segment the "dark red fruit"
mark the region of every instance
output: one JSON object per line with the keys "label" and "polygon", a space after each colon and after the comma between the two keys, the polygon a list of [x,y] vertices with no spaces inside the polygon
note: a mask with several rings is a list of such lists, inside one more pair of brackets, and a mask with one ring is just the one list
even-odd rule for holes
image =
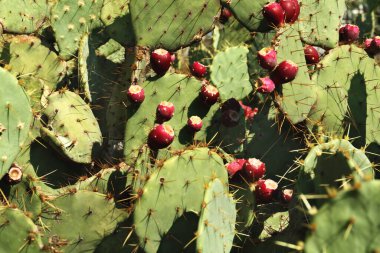
{"label": "dark red fruit", "polygon": [[355,41],[359,38],[360,30],[358,26],[349,24],[346,24],[346,25],[340,28],[339,31],[339,41],[345,43],[351,43]]}
{"label": "dark red fruit", "polygon": [[269,70],[273,70],[276,67],[277,63],[277,55],[276,51],[272,48],[268,48],[268,47],[260,50],[257,54],[260,66],[265,69]]}
{"label": "dark red fruit", "polygon": [[300,13],[300,8],[299,4],[297,0],[280,0],[279,3],[283,9],[285,14],[285,21],[288,23],[293,23],[297,20]]}
{"label": "dark red fruit", "polygon": [[240,111],[242,107],[239,102],[235,99],[233,98],[231,98],[229,99],[222,104],[221,111],[223,112],[229,110],[233,110],[237,112],[241,112]]}
{"label": "dark red fruit", "polygon": [[196,116],[192,116],[188,119],[187,124],[192,130],[196,132],[201,130],[201,129],[203,125],[202,119],[200,117]]}
{"label": "dark red fruit", "polygon": [[380,52],[380,36],[377,36],[373,38],[371,44],[371,49],[373,50],[373,54],[376,54]]}
{"label": "dark red fruit", "polygon": [[202,64],[196,61],[192,64],[191,70],[193,75],[200,78],[205,76],[207,72],[207,67]]}
{"label": "dark red fruit", "polygon": [[248,180],[252,181],[252,182],[257,180],[263,177],[266,171],[266,168],[265,163],[261,162],[259,159],[253,158],[247,159],[244,165],[244,171],[246,176]]}
{"label": "dark red fruit", "polygon": [[258,86],[257,91],[261,93],[270,93],[274,91],[275,87],[275,83],[268,77],[263,77],[265,78],[259,78],[258,81]]}
{"label": "dark red fruit", "polygon": [[157,75],[163,75],[167,72],[170,67],[172,60],[172,55],[167,51],[163,49],[157,49],[152,52],[150,60],[151,66]]}
{"label": "dark red fruit", "polygon": [[284,10],[279,3],[274,2],[266,5],[264,7],[262,12],[264,17],[268,22],[269,24],[274,26],[276,27],[280,27],[284,25],[285,19],[285,14]]}
{"label": "dark red fruit", "polygon": [[227,171],[230,177],[233,177],[237,172],[242,170],[244,165],[246,161],[245,159],[237,159],[227,164],[226,165]]}
{"label": "dark red fruit", "polygon": [[269,179],[265,180],[260,179],[257,183],[255,191],[256,195],[257,196],[259,200],[266,202],[272,200],[275,192],[277,190],[278,186],[278,184],[272,180]]}
{"label": "dark red fruit", "polygon": [[231,11],[227,8],[223,7],[221,11],[221,12],[220,16],[219,21],[223,24],[227,23],[229,19],[232,15]]}
{"label": "dark red fruit", "polygon": [[320,60],[318,51],[313,46],[309,45],[308,45],[304,48],[304,52],[307,65],[308,64],[317,64],[319,61]]}
{"label": "dark red fruit", "polygon": [[174,115],[175,108],[172,102],[162,101],[157,107],[156,113],[157,115],[157,119],[161,122],[169,121]]}
{"label": "dark red fruit", "polygon": [[214,104],[218,101],[219,97],[219,92],[217,88],[209,84],[205,84],[207,85],[203,85],[200,92],[200,97],[202,101],[206,104],[210,106]]}
{"label": "dark red fruit", "polygon": [[270,77],[272,80],[276,85],[280,85],[294,80],[298,72],[298,65],[293,62],[289,60],[288,60],[281,62],[274,70],[270,75]]}
{"label": "dark red fruit", "polygon": [[247,120],[252,120],[254,117],[258,112],[258,108],[255,108],[253,109],[249,106],[244,105],[242,102],[243,101],[239,101],[240,104],[244,111],[246,121]]}
{"label": "dark red fruit", "polygon": [[23,174],[21,167],[20,167],[16,164],[12,164],[11,168],[8,171],[7,175],[8,183],[11,185],[17,184],[21,182]]}
{"label": "dark red fruit", "polygon": [[281,191],[281,200],[286,203],[292,202],[291,201],[293,197],[293,190],[291,189],[285,189]]}
{"label": "dark red fruit", "polygon": [[143,88],[141,86],[137,85],[131,85],[128,90],[127,95],[131,101],[138,103],[142,103],[143,102],[145,98],[145,94]]}
{"label": "dark red fruit", "polygon": [[148,144],[151,149],[160,149],[168,147],[173,141],[174,139],[174,132],[173,128],[169,125],[157,124],[150,132],[148,138]]}
{"label": "dark red fruit", "polygon": [[237,112],[233,110],[227,110],[223,112],[222,115],[221,121],[224,126],[227,127],[233,127],[238,125],[240,120],[240,114]]}

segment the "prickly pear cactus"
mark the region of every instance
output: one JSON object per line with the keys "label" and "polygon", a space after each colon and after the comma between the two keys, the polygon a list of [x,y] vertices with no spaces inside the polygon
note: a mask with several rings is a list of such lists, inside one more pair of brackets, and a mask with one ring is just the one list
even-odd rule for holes
{"label": "prickly pear cactus", "polygon": [[378,1],[310,0],[30,0],[0,0],[0,252],[59,253],[184,253],[321,252],[379,252],[377,215],[380,142],[379,88],[380,84],[380,40],[375,20]]}

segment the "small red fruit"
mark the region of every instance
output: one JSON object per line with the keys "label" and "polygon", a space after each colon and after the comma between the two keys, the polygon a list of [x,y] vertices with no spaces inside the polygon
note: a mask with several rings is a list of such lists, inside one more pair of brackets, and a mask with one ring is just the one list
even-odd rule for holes
{"label": "small red fruit", "polygon": [[127,95],[133,102],[137,103],[141,103],[143,102],[145,98],[145,94],[143,88],[141,86],[137,85],[131,85],[128,90]]}
{"label": "small red fruit", "polygon": [[192,64],[191,72],[192,70],[193,75],[200,78],[205,76],[207,72],[207,67],[202,64],[196,61]]}
{"label": "small red fruit", "polygon": [[224,126],[227,127],[233,127],[238,125],[240,120],[240,114],[237,112],[233,110],[227,110],[223,112],[222,115],[221,121]]}
{"label": "small red fruit", "polygon": [[266,168],[265,163],[261,162],[259,159],[253,158],[247,159],[244,165],[244,171],[246,175],[250,181],[254,181],[259,179],[263,177],[266,171]]}
{"label": "small red fruit", "polygon": [[293,197],[293,190],[291,189],[285,189],[281,191],[281,200],[286,203],[292,202],[291,201]]}
{"label": "small red fruit", "polygon": [[293,23],[297,20],[300,13],[300,8],[299,4],[297,0],[280,0],[279,3],[283,9],[285,14],[285,21],[288,23]]}
{"label": "small red fruit", "polygon": [[249,106],[244,105],[242,102],[243,101],[239,101],[240,104],[244,111],[246,121],[247,120],[252,120],[254,117],[258,112],[258,108],[255,108],[253,109]]}
{"label": "small red fruit", "polygon": [[255,191],[258,198],[263,201],[269,201],[273,199],[274,194],[278,187],[278,184],[272,180],[269,179],[265,180],[260,179],[257,183],[256,189]]}
{"label": "small red fruit", "polygon": [[173,104],[173,103],[165,101],[161,102],[160,103],[157,107],[156,113],[157,115],[157,119],[161,122],[169,121],[174,115],[175,108]]}
{"label": "small red fruit", "polygon": [[276,27],[280,27],[284,25],[285,19],[285,14],[284,10],[279,3],[274,2],[266,5],[264,7],[262,12],[264,17],[268,22],[269,24],[274,26]]}
{"label": "small red fruit", "polygon": [[275,84],[278,85],[293,81],[295,78],[298,72],[298,66],[294,62],[289,60],[285,60],[278,65],[270,75],[270,77]]}
{"label": "small red fruit", "polygon": [[217,88],[209,84],[205,84],[207,85],[203,85],[200,92],[200,97],[202,101],[206,104],[210,106],[214,104],[218,101],[219,97],[219,92]]}
{"label": "small red fruit", "polygon": [[376,54],[380,52],[380,36],[377,36],[373,38],[370,47],[371,45],[372,51],[373,49],[374,54]]}
{"label": "small red fruit", "polygon": [[272,48],[268,48],[268,47],[260,50],[257,54],[260,66],[265,69],[269,70],[273,70],[276,67],[277,63],[277,55],[276,51]]}
{"label": "small red fruit", "polygon": [[196,132],[201,130],[201,129],[203,125],[202,119],[200,117],[196,116],[192,116],[188,119],[187,124],[192,130]]}
{"label": "small red fruit", "polygon": [[150,132],[148,136],[148,144],[151,149],[162,149],[167,147],[173,142],[175,134],[173,128],[169,125],[158,124],[154,126],[154,127]]}
{"label": "small red fruit", "polygon": [[163,49],[157,49],[153,51],[151,55],[150,61],[152,69],[156,72],[156,74],[161,76],[165,74],[168,70],[170,67],[172,60],[172,55],[167,51]]}
{"label": "small red fruit", "polygon": [[231,11],[227,8],[223,7],[221,11],[221,12],[220,16],[219,21],[223,24],[227,23],[229,19],[232,15]]}
{"label": "small red fruit", "polygon": [[319,54],[317,50],[313,46],[309,45],[307,45],[304,49],[305,59],[306,57],[306,63],[309,64],[316,64],[318,63],[320,59],[319,58]]}
{"label": "small red fruit", "polygon": [[340,28],[339,31],[339,41],[343,42],[344,43],[351,43],[355,41],[359,38],[360,30],[358,26],[349,24],[346,24],[346,25]]}
{"label": "small red fruit", "polygon": [[247,160],[243,159],[237,159],[227,164],[226,165],[227,171],[230,177],[233,177],[237,172],[242,170],[245,162]]}
{"label": "small red fruit", "polygon": [[257,89],[258,92],[263,93],[270,93],[274,91],[275,87],[275,83],[268,77],[263,77],[265,78],[260,78],[258,79],[258,83],[259,87]]}

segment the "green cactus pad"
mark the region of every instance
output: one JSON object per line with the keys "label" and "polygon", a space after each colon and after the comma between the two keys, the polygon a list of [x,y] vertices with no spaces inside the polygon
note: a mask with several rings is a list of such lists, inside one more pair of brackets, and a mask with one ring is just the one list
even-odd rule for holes
{"label": "green cactus pad", "polygon": [[24,145],[28,136],[29,128],[32,122],[32,113],[28,97],[22,88],[18,83],[16,78],[6,70],[0,68],[0,80],[2,80],[0,86],[0,108],[2,108],[0,111],[0,178],[6,173],[23,145]]}
{"label": "green cactus pad", "polygon": [[[232,182],[230,185],[230,192],[234,193],[234,197],[236,200],[237,217],[236,220],[236,229],[239,233],[243,233],[247,231],[252,225],[255,218],[256,199],[248,183]],[[238,237],[234,239],[240,242],[242,238]]]}
{"label": "green cactus pad", "polygon": [[[337,139],[326,143],[321,144],[313,148],[305,159],[304,164],[301,168],[297,182],[297,187],[300,192],[305,193],[318,193],[323,194],[326,192],[325,187],[334,187],[339,188],[347,181],[352,182],[352,177],[357,180],[374,178],[374,170],[371,163],[363,151],[355,148],[348,140]],[[347,180],[342,181],[342,177]]]}
{"label": "green cactus pad", "polygon": [[115,204],[113,200],[100,193],[84,191],[79,191],[74,193],[61,195],[52,200],[46,207],[46,211],[42,216],[42,223],[46,226],[47,230],[44,239],[49,248],[55,248],[62,249],[66,252],[84,252],[93,251],[105,236],[111,234],[116,227],[118,222],[120,222],[124,219],[126,214],[122,211],[115,208]]}
{"label": "green cactus pad", "polygon": [[287,118],[292,124],[300,123],[306,119],[313,105],[316,100],[316,96],[312,89],[314,85],[312,81],[310,80],[309,71],[306,64],[303,47],[298,30],[297,31],[294,26],[286,26],[279,31],[275,42],[277,54],[278,62],[279,63],[285,60],[290,60],[297,64],[299,69],[296,77],[292,82],[281,85],[279,93],[276,96],[276,100],[281,110]]}
{"label": "green cactus pad", "polygon": [[222,3],[227,6],[232,11],[234,15],[246,28],[252,32],[265,32],[271,29],[271,28],[265,20],[262,14],[262,10],[264,6],[268,3],[268,0],[259,0],[255,1],[247,0],[232,1],[228,0],[222,0]]}
{"label": "green cactus pad", "polygon": [[220,8],[220,4],[218,0],[197,1],[187,0],[164,0],[160,1],[152,0],[130,0],[130,8],[131,18],[135,34],[137,45],[151,47],[155,48],[160,47],[173,51],[186,46],[195,41],[198,41],[213,28],[214,18],[217,14]]}
{"label": "green cactus pad", "polygon": [[320,1],[310,0],[302,0],[300,4],[301,7],[298,25],[302,40],[311,45],[320,46],[326,48],[334,48],[338,43],[339,39],[339,35],[338,31],[340,27],[343,16],[346,10],[346,5],[345,0],[324,0]]}
{"label": "green cactus pad", "polygon": [[9,45],[9,61],[5,62],[7,63],[11,73],[17,76],[20,81],[20,83],[24,88],[31,99],[33,109],[37,111],[41,109],[46,100],[43,96],[55,90],[58,83],[66,76],[66,62],[58,58],[56,54],[48,48],[44,46],[39,38],[31,36],[20,35],[12,38],[8,41]]}
{"label": "green cactus pad", "polygon": [[41,252],[43,245],[38,227],[34,224],[32,220],[28,217],[21,211],[17,209],[10,208],[5,206],[0,206],[0,224],[1,228],[0,237],[0,252],[37,253]]}
{"label": "green cactus pad", "polygon": [[238,100],[242,99],[249,95],[252,91],[252,86],[249,80],[249,77],[247,61],[247,57],[249,50],[245,47],[234,47],[226,49],[224,52],[219,52],[214,58],[212,64],[210,68],[211,74],[211,80],[214,85],[218,88],[220,95],[221,100],[224,101],[230,98],[234,98]]}
{"label": "green cactus pad", "polygon": [[4,30],[10,33],[22,33],[27,34],[32,33],[36,31],[41,28],[48,19],[50,15],[50,5],[48,0],[0,0],[0,24]]}
{"label": "green cactus pad", "polygon": [[240,46],[250,41],[254,36],[243,26],[235,19],[231,17],[229,21],[224,26],[216,27],[213,34],[214,43],[214,47],[220,50],[224,50],[224,48],[226,48],[236,46]]}
{"label": "green cactus pad", "polygon": [[41,134],[46,141],[63,156],[77,163],[91,163],[92,159],[102,142],[102,136],[97,122],[90,108],[79,96],[72,92],[63,90],[61,91],[52,93],[47,99],[49,103],[43,113],[47,119],[46,126],[41,129]]}
{"label": "green cactus pad", "polygon": [[197,234],[198,234],[197,243],[197,251],[205,253],[221,252],[229,253],[232,248],[235,234],[235,227],[236,215],[235,202],[233,199],[225,189],[224,183],[218,179],[214,179],[209,185],[205,193],[203,204],[203,209],[200,217]]}
{"label": "green cactus pad", "polygon": [[103,45],[96,50],[96,55],[105,57],[108,60],[112,62],[117,64],[122,63],[125,61],[125,48],[120,44],[116,41],[112,39],[110,39],[107,43]]}
{"label": "green cactus pad", "polygon": [[380,189],[380,181],[376,180],[377,181],[367,182],[356,188],[340,192],[337,196],[325,204],[318,212],[312,221],[313,231],[310,232],[305,243],[304,252],[308,253],[321,252],[331,253],[336,252],[352,252],[353,250],[358,253],[377,252],[380,250],[380,223],[378,213],[380,206],[380,200],[378,196]]}
{"label": "green cactus pad", "polygon": [[[138,151],[143,145],[147,143],[147,138],[150,131],[154,126],[154,122],[156,118],[156,109],[158,104],[163,101],[168,101],[173,103],[175,107],[175,113],[172,119],[165,123],[173,127],[175,134],[175,138],[170,147],[172,149],[181,149],[187,144],[191,144],[193,139],[202,140],[206,139],[207,128],[211,126],[211,120],[214,113],[218,107],[217,103],[211,108],[202,103],[198,97],[202,85],[200,81],[194,78],[190,78],[181,74],[167,74],[160,78],[153,78],[149,79],[141,85],[144,89],[145,95],[145,101],[140,105],[133,104],[127,108],[127,115],[130,115],[126,125],[124,151],[127,163],[130,158],[136,157]],[[187,126],[187,119],[195,115],[201,117],[203,122],[202,130],[198,132],[194,136],[192,131]]]}
{"label": "green cactus pad", "polygon": [[100,14],[103,4],[103,0],[77,0],[73,1],[69,0],[63,0],[57,2],[53,7],[51,11],[51,23],[60,52],[60,56],[65,59],[73,58],[79,47],[79,43],[83,35],[103,25],[100,19]]}
{"label": "green cactus pad", "polygon": [[[200,213],[205,191],[210,181],[218,177],[224,185],[228,182],[227,173],[222,160],[217,154],[206,148],[199,148],[192,150],[186,151],[179,155],[171,158],[166,161],[161,169],[154,172],[150,177],[145,186],[141,196],[136,202],[136,206],[134,214],[134,223],[135,231],[140,240],[140,246],[148,253],[156,252],[162,239],[162,235],[168,232],[174,221],[178,218],[185,212],[191,212]],[[226,184],[223,189],[227,190]]]}
{"label": "green cactus pad", "polygon": [[378,96],[379,94],[378,84],[380,79],[380,67],[376,65],[373,59],[369,58],[364,50],[354,45],[343,45],[332,50],[324,58],[321,62],[321,68],[313,75],[313,79],[319,87],[318,100],[310,114],[308,123],[309,127],[317,126],[321,126],[326,133],[342,136],[343,130],[350,129],[348,133],[350,137],[361,137],[357,141],[359,146],[374,143],[380,144],[380,134],[378,133],[380,114],[376,109],[379,104]]}

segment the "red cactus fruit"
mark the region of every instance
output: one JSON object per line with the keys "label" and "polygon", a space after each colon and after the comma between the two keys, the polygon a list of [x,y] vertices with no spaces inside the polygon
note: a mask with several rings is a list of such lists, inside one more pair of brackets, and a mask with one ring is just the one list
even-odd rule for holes
{"label": "red cactus fruit", "polygon": [[284,10],[279,3],[274,2],[266,5],[264,7],[262,12],[264,17],[268,22],[269,24],[274,26],[276,27],[280,27],[284,25],[285,19],[285,14]]}
{"label": "red cactus fruit", "polygon": [[241,112],[240,111],[242,107],[239,102],[235,99],[233,98],[231,98],[229,99],[222,104],[221,111],[223,112],[229,110],[233,110],[237,112]]}
{"label": "red cactus fruit", "polygon": [[300,13],[300,6],[297,0],[280,0],[279,3],[283,9],[285,14],[285,21],[288,23],[293,23],[297,20]]}
{"label": "red cactus fruit", "polygon": [[272,48],[267,47],[262,49],[257,53],[259,63],[261,67],[268,70],[272,70],[276,67],[277,63],[277,55],[276,51]]}
{"label": "red cactus fruit", "polygon": [[145,97],[145,95],[144,91],[142,87],[138,85],[131,85],[128,90],[127,95],[129,98],[131,100],[136,103],[142,103],[144,101]]}
{"label": "red cactus fruit", "polygon": [[151,54],[150,61],[152,69],[154,70],[157,75],[161,76],[165,74],[168,70],[170,67],[172,60],[172,55],[167,51],[163,49],[155,49]]}
{"label": "red cactus fruit", "polygon": [[339,31],[339,41],[345,43],[351,43],[355,41],[359,38],[360,32],[360,30],[358,26],[349,24],[346,24],[346,25],[340,28]]}
{"label": "red cactus fruit", "polygon": [[258,79],[258,83],[259,87],[257,89],[258,92],[263,93],[270,93],[274,91],[275,87],[275,83],[268,77],[263,77],[265,78],[260,78]]}
{"label": "red cactus fruit", "polygon": [[173,128],[169,125],[158,124],[154,126],[154,127],[150,132],[148,136],[148,144],[151,149],[162,149],[167,147],[173,142],[175,134]]}
{"label": "red cactus fruit", "polygon": [[281,200],[286,203],[292,202],[291,201],[293,197],[293,190],[291,189],[285,189],[281,191]]}
{"label": "red cactus fruit", "polygon": [[174,115],[175,109],[173,103],[165,101],[161,102],[160,103],[157,107],[156,113],[157,115],[157,119],[161,122],[169,121]]}
{"label": "red cactus fruit", "polygon": [[376,54],[380,52],[380,36],[377,36],[373,38],[371,43],[371,47],[373,51],[374,54]]}
{"label": "red cactus fruit", "polygon": [[265,180],[261,179],[257,182],[255,192],[258,199],[264,202],[271,201],[273,198],[274,194],[278,187],[278,184],[274,181],[270,179]]}
{"label": "red cactus fruit", "polygon": [[207,70],[206,66],[202,64],[197,61],[193,62],[191,69],[193,75],[199,78],[204,77],[206,75],[207,71]]}
{"label": "red cactus fruit", "polygon": [[242,170],[244,165],[246,161],[245,159],[237,159],[227,164],[226,165],[227,171],[230,177],[232,177],[238,172]]}
{"label": "red cactus fruit", "polygon": [[228,22],[229,19],[232,15],[231,11],[227,8],[223,7],[221,11],[221,13],[219,19],[220,23],[224,24]]}
{"label": "red cactus fruit", "polygon": [[227,110],[222,113],[221,121],[222,123],[225,127],[233,127],[238,125],[240,120],[240,114],[237,112],[233,110]]}
{"label": "red cactus fruit", "polygon": [[278,65],[270,75],[270,77],[274,82],[276,85],[280,85],[294,80],[298,72],[298,66],[294,62],[289,60],[285,60]]}
{"label": "red cactus fruit", "polygon": [[187,124],[190,128],[191,129],[196,132],[201,130],[201,129],[203,125],[202,119],[200,117],[196,116],[192,116],[188,119]]}
{"label": "red cactus fruit", "polygon": [[242,101],[239,101],[240,104],[244,111],[246,121],[247,120],[252,120],[254,117],[258,112],[258,108],[255,108],[253,109],[249,106],[244,105]]}
{"label": "red cactus fruit", "polygon": [[246,176],[249,181],[255,181],[263,177],[266,171],[266,168],[265,163],[261,162],[259,159],[253,158],[247,159],[244,165],[244,171]]}
{"label": "red cactus fruit", "polygon": [[219,97],[219,92],[217,88],[209,84],[205,84],[207,85],[203,85],[200,92],[200,97],[202,101],[206,104],[210,106],[214,104],[218,101]]}
{"label": "red cactus fruit", "polygon": [[320,60],[318,51],[313,46],[309,45],[308,45],[304,48],[304,52],[307,65],[308,64],[317,64],[319,61]]}

